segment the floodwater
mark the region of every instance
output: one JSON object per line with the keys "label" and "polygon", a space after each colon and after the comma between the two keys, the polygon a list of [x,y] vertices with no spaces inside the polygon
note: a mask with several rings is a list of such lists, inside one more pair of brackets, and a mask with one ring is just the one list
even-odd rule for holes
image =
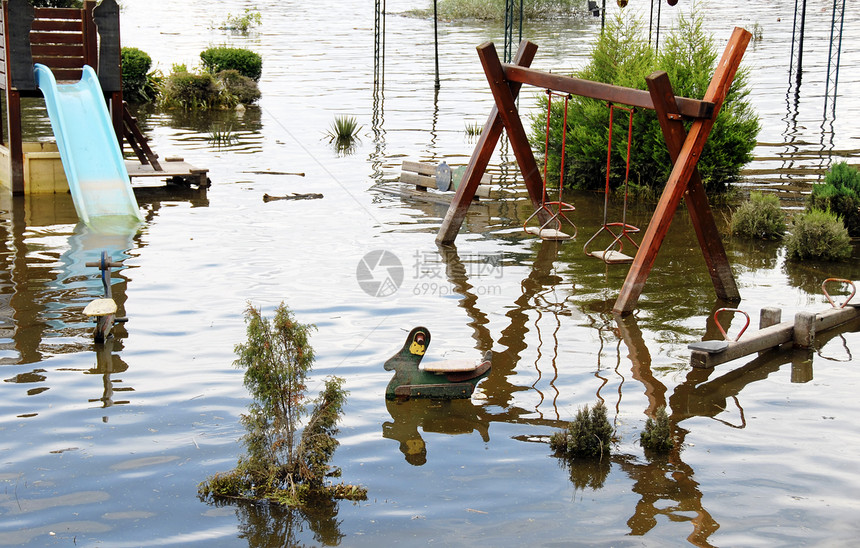
{"label": "floodwater", "polygon": [[[473,47],[489,38],[501,44],[502,28],[453,21],[440,24],[440,89],[434,90],[433,21],[396,15],[425,3],[405,0],[387,2],[384,83],[374,86],[374,7],[368,2],[206,2],[127,2],[121,14],[123,44],[146,50],[166,73],[173,63],[195,64],[198,52],[213,44],[253,48],[264,56],[261,108],[209,117],[140,112],[155,151],[210,169],[209,194],[140,190],[139,199],[147,219],[134,237],[98,235],[77,223],[72,203],[62,197],[3,200],[0,228],[0,379],[0,545],[128,546],[181,545],[229,546],[430,544],[443,545],[700,545],[704,546],[849,545],[858,537],[859,375],[852,355],[860,348],[859,326],[821,335],[812,351],[775,351],[703,371],[690,369],[688,343],[718,334],[710,317],[721,304],[715,297],[687,215],[679,211],[634,315],[618,320],[609,313],[627,270],[584,257],[581,246],[603,216],[598,195],[575,195],[578,240],[559,244],[533,240],[518,227],[531,211],[523,199],[473,207],[454,248],[440,250],[433,242],[446,206],[406,200],[381,191],[397,178],[403,159],[465,164],[474,144],[464,126],[484,122],[492,103]],[[346,481],[367,487],[369,499],[297,511],[247,504],[209,504],[196,498],[197,482],[232,467],[241,451],[239,417],[249,402],[240,371],[232,367],[234,345],[244,341],[243,310],[249,302],[270,314],[282,300],[316,330],[311,341],[318,355],[309,391],[316,393],[326,375],[342,375],[350,392],[334,460]],[[836,119],[822,120],[830,1],[810,1],[803,84],[792,92],[788,71],[794,1],[770,0],[752,9],[703,4],[721,50],[733,26],[760,27],[764,36],[747,50],[755,105],[763,120],[755,168],[820,169],[824,150],[846,158],[857,145],[858,13],[846,14]],[[786,263],[780,245],[725,239],[746,310],[755,318],[763,306],[782,306],[784,318],[828,306],[818,287],[826,276],[860,279],[856,259],[840,265]],[[472,401],[392,403],[383,398],[389,375],[381,366],[417,324],[433,332],[429,356],[476,358],[488,348],[497,353],[492,371]],[[617,434],[612,455],[601,462],[565,466],[550,454],[547,438],[573,418],[578,408],[604,401]],[[525,35],[541,46],[532,66],[559,72],[581,66],[599,21],[526,26]],[[105,249],[125,264],[114,272],[113,294],[129,320],[108,344],[95,347],[81,309],[101,291],[96,270],[83,266]],[[403,266],[397,290],[373,297],[359,285],[355,271],[371,251],[390,251]],[[637,441],[647,418],[662,404],[670,409],[679,446],[667,459],[645,453]],[[362,139],[352,154],[337,154],[324,134],[337,114],[357,117]],[[247,7],[259,7],[264,24],[248,36],[235,36],[213,27]],[[516,185],[512,153],[500,152],[490,170],[504,186]],[[781,190],[816,176],[784,171],[758,184]],[[320,200],[263,202],[262,196],[322,193]],[[629,220],[644,227],[651,212],[637,205]],[[212,143],[211,133],[228,128],[235,141]],[[537,91],[524,89],[520,107],[527,111]]]}

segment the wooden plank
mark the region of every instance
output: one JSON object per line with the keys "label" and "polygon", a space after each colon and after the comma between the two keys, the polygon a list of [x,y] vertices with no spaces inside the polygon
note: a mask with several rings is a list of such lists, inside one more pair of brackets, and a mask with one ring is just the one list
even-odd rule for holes
{"label": "wooden plank", "polygon": [[697,119],[693,123],[664,189],[656,210],[648,226],[612,312],[623,314],[632,313],[637,303],[661,245],[668,231],[673,216],[687,188],[688,183],[715,121],[751,37],[749,32],[737,26],[731,37],[705,95],[705,100],[715,104],[713,119]]}
{"label": "wooden plank", "polygon": [[[722,237],[716,225],[698,169],[694,167],[684,196],[691,219],[701,249],[717,296],[723,300],[735,302],[740,300],[740,294],[722,241]],[[679,110],[668,76],[664,71],[659,71],[646,78],[666,145],[672,162],[676,162],[687,135],[683,122],[678,118]]]}
{"label": "wooden plank", "polygon": [[34,62],[44,64],[53,70],[65,68],[70,69],[76,69],[80,72],[83,65],[83,57],[79,56],[71,57],[41,56],[34,56]]}
{"label": "wooden plank", "polygon": [[473,372],[484,362],[480,361],[476,363],[476,360],[461,359],[463,360],[450,360],[427,362],[421,362],[418,368],[424,371],[437,373]]}
{"label": "wooden plank", "polygon": [[34,14],[37,19],[76,19],[80,20],[81,16],[81,10],[72,8],[34,8]]}
{"label": "wooden plank", "polygon": [[32,44],[30,50],[33,57],[75,57],[84,58],[84,49],[82,44]]}
{"label": "wooden plank", "polygon": [[[580,96],[652,110],[655,108],[651,96],[648,91],[629,88],[598,82],[576,78],[568,77],[519,66],[507,64],[504,67],[504,73],[507,80]],[[674,98],[681,114],[690,118],[711,118],[715,106],[713,102],[697,100],[678,96]]]}
{"label": "wooden plank", "polygon": [[[437,234],[436,241],[441,244],[452,244],[457,236],[480,181],[481,177],[484,173],[500,137],[503,126],[499,113],[498,105],[493,105],[487,120],[468,164],[461,183],[458,188]],[[522,66],[530,66],[538,47],[529,41],[522,41],[515,57],[515,64]],[[510,93],[515,97],[519,92],[521,84],[509,82]],[[483,43],[479,48],[486,47]]]}
{"label": "wooden plank", "polygon": [[783,322],[763,328],[756,332],[745,334],[739,341],[729,341],[724,352],[711,353],[701,350],[694,350],[691,354],[691,363],[694,367],[709,368],[755,353],[760,352],[791,342],[797,346],[808,347],[812,345],[817,334],[860,318],[860,310],[851,306],[841,309],[829,309],[820,313],[802,312],[797,313],[793,321]]}
{"label": "wooden plank", "polygon": [[76,69],[55,68],[51,70],[57,82],[61,84],[64,83],[80,81],[82,76],[82,71],[80,68]]}
{"label": "wooden plank", "polygon": [[32,31],[30,34],[30,38],[31,44],[68,44],[81,45],[83,42],[83,35],[80,31],[75,33],[57,32],[40,32]]}
{"label": "wooden plank", "polygon": [[[408,172],[402,172],[400,178],[402,183],[415,185],[420,190],[430,188],[437,189],[435,178]],[[477,197],[490,199],[494,194],[493,188],[487,185],[480,185],[475,191],[475,196]],[[452,192],[451,196],[455,195]]]}
{"label": "wooden plank", "polygon": [[35,19],[31,27],[32,31],[45,32],[76,32],[80,33],[81,29],[81,19],[79,16],[76,20],[57,20]]}
{"label": "wooden plank", "polygon": [[[404,160],[401,166],[401,170],[405,172],[413,172],[421,175],[433,177],[434,181],[432,188],[437,188],[435,184],[435,178],[436,166],[428,163]],[[488,185],[492,184],[492,174],[484,173],[480,181],[480,185]]]}
{"label": "wooden plank", "polygon": [[717,365],[772,348],[792,341],[794,322],[783,322],[763,329],[755,333],[748,334],[737,341],[729,341],[725,350],[718,353],[711,353],[703,351],[692,351],[691,356],[691,366],[699,368],[712,368]]}

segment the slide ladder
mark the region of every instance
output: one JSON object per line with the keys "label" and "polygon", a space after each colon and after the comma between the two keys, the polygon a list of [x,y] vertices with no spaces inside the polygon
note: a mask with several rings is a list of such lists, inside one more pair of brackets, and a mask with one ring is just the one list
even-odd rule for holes
{"label": "slide ladder", "polygon": [[127,220],[135,223],[144,220],[132,190],[129,177],[98,78],[94,70],[88,65],[84,65],[81,81],[70,84],[58,84],[50,69],[42,64],[35,64],[35,81],[44,96],[47,109],[75,207],[79,218],[87,225],[100,224],[104,221]]}

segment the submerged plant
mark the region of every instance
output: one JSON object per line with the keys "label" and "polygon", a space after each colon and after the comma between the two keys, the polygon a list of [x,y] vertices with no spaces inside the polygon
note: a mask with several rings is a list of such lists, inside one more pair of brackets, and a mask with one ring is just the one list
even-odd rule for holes
{"label": "submerged plant", "polygon": [[217,146],[225,146],[233,144],[238,141],[238,136],[234,135],[232,131],[232,126],[225,127],[217,125],[210,128],[209,135],[209,142]]}
{"label": "submerged plant", "polygon": [[752,192],[749,201],[745,202],[733,213],[731,220],[731,229],[733,234],[752,239],[776,240],[782,238],[787,228],[785,212],[780,207],[779,199],[773,194],[764,194],[757,192]]}
{"label": "submerged plant", "polygon": [[790,233],[785,242],[789,259],[797,261],[811,260],[832,261],[843,261],[851,257],[853,250],[848,232],[839,217],[832,212],[812,209],[795,218]]}
{"label": "submerged plant", "polygon": [[261,12],[254,8],[245,8],[243,15],[234,15],[229,12],[226,18],[218,27],[221,30],[228,30],[237,32],[243,34],[247,34],[250,28],[261,24],[262,20]]}
{"label": "submerged plant", "polygon": [[347,154],[353,152],[356,146],[356,142],[359,141],[358,134],[361,129],[355,117],[347,116],[336,116],[329,129],[326,133],[330,143],[334,144],[336,150],[340,153]]}
{"label": "submerged plant", "polygon": [[[246,430],[243,441],[248,453],[238,459],[237,468],[227,473],[214,475],[199,485],[198,492],[203,497],[265,500],[298,507],[310,496],[363,500],[367,491],[359,486],[326,485],[323,480],[328,476],[339,476],[340,471],[328,465],[338,444],[335,438],[346,395],[341,378],[328,377],[319,396],[310,407],[306,399],[306,379],[314,360],[314,352],[307,338],[314,326],[297,322],[289,309],[281,302],[272,321],[262,316],[260,310],[249,305],[246,311],[247,343],[236,345],[236,366],[245,369],[244,382],[253,399],[246,414],[241,417]],[[300,429],[302,418],[309,414],[309,418]]]}
{"label": "submerged plant", "polygon": [[643,448],[657,452],[665,453],[671,450],[674,445],[669,418],[665,406],[661,406],[657,410],[654,418],[649,417],[646,422],[645,428],[640,434],[640,442]]}
{"label": "submerged plant", "polygon": [[607,411],[603,402],[598,402],[590,411],[587,405],[579,410],[574,420],[568,426],[566,430],[553,434],[550,440],[550,447],[559,456],[570,458],[601,458],[609,455],[612,427],[607,418]]}
{"label": "submerged plant", "polygon": [[465,132],[468,137],[476,137],[480,135],[483,130],[483,126],[478,122],[466,122],[465,128]]}

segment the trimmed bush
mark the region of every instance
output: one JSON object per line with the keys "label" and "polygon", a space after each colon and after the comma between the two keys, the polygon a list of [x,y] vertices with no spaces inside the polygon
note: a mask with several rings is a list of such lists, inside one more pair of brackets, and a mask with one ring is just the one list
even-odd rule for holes
{"label": "trimmed bush", "polygon": [[226,70],[236,70],[242,75],[252,79],[256,82],[260,79],[262,72],[262,59],[260,55],[249,50],[238,48],[218,47],[214,47],[203,51],[199,54],[205,70],[214,74]]}
{"label": "trimmed bush", "polygon": [[814,184],[807,202],[807,209],[829,210],[841,218],[850,236],[860,236],[860,172],[857,168],[849,166],[846,162],[840,162],[833,165],[827,173],[823,184]]}
{"label": "trimmed bush", "polygon": [[607,411],[604,403],[600,402],[590,409],[587,405],[579,410],[573,422],[571,422],[566,430],[552,435],[550,441],[550,447],[559,456],[570,458],[601,458],[610,454],[610,446],[612,427],[607,418]]}
{"label": "trimmed bush", "polygon": [[733,213],[731,221],[731,229],[733,234],[751,239],[776,240],[782,238],[787,228],[785,212],[780,207],[779,199],[775,195],[752,192],[750,196],[750,200],[744,203]]}
{"label": "trimmed bush", "polygon": [[137,48],[129,47],[122,47],[121,52],[121,69],[123,98],[130,103],[141,103],[153,101],[158,94],[154,76],[150,74],[152,59],[147,53]]}
{"label": "trimmed bush", "polygon": [[[690,18],[680,16],[676,27],[668,35],[659,55],[655,54],[647,39],[647,28],[631,14],[619,13],[607,22],[607,29],[597,39],[589,64],[572,76],[642,90],[647,89],[645,77],[657,70],[666,70],[676,95],[700,99],[704,95],[716,67],[717,51],[713,37],[705,31],[703,15],[694,12]],[[740,169],[751,159],[760,125],[748,99],[747,70],[741,69],[737,73],[697,166],[708,192],[723,192],[740,177]],[[595,190],[605,185],[609,118],[606,103],[574,95],[569,104],[564,183],[568,187]],[[642,109],[635,113],[631,154],[631,183],[660,188],[669,177],[672,165],[655,112]],[[627,141],[627,117],[622,113],[615,113],[610,183],[614,188],[623,183]],[[563,101],[553,102],[547,176],[558,181]],[[544,152],[547,98],[541,95],[538,109],[532,120],[530,138],[533,147],[542,156]]]}
{"label": "trimmed bush", "polygon": [[832,212],[812,209],[799,216],[794,220],[790,235],[786,238],[787,258],[798,261],[810,260],[833,261],[843,261],[851,257],[853,249],[850,241],[850,237],[841,220]]}

